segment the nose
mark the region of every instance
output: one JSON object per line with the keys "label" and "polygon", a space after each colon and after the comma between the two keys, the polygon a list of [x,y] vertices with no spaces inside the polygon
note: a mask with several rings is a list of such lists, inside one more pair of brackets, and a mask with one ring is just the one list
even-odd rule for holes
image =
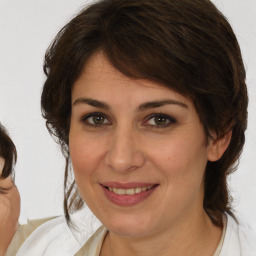
{"label": "nose", "polygon": [[136,132],[131,129],[125,128],[123,129],[117,129],[112,136],[105,158],[106,163],[109,167],[115,171],[120,172],[127,172],[135,170],[143,166],[145,162],[145,156],[144,156],[140,141]]}

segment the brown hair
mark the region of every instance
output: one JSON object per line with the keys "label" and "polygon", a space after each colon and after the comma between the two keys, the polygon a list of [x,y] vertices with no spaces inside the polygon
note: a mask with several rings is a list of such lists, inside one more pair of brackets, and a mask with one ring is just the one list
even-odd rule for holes
{"label": "brown hair", "polygon": [[13,174],[13,166],[16,162],[17,160],[17,155],[16,148],[13,142],[9,136],[4,126],[0,124],[0,157],[2,157],[5,161],[5,162],[2,174],[0,177],[1,178],[6,178],[10,175]]}
{"label": "brown hair", "polygon": [[70,160],[68,148],[71,106],[71,90],[72,86],[80,74],[89,57],[99,50],[103,51],[111,64],[118,70],[129,77],[148,79],[170,88],[191,99],[195,106],[208,138],[211,131],[215,132],[219,138],[232,129],[232,138],[228,148],[220,160],[215,162],[208,162],[205,177],[205,186],[204,207],[206,211],[216,225],[221,225],[222,214],[226,211],[231,213],[230,198],[227,185],[227,176],[235,169],[244,144],[247,121],[247,107],[248,101],[245,80],[245,71],[238,42],[231,27],[226,19],[209,0],[149,0],[145,1],[131,0],[102,0],[83,10],[66,25],[58,34],[46,53],[44,67],[47,78],[44,85],[41,101],[43,115],[46,121],[49,132],[57,139],[61,146],[66,160],[65,191],[65,209],[67,221],[69,218],[69,209],[76,210],[83,204],[76,191],[70,199],[73,189],[76,190],[74,181],[69,181],[68,177]]}

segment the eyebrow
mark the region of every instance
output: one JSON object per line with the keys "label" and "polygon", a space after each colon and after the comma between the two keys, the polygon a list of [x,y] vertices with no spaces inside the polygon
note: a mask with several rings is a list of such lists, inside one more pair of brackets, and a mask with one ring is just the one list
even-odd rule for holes
{"label": "eyebrow", "polygon": [[[153,108],[157,108],[166,105],[177,105],[183,108],[188,108],[188,106],[186,104],[179,101],[168,99],[164,100],[159,100],[148,102],[146,102],[140,105],[137,109],[138,112]],[[95,107],[107,110],[109,110],[112,108],[107,103],[93,99],[89,98],[79,98],[74,101],[73,105],[84,104],[86,104]]]}
{"label": "eyebrow", "polygon": [[73,105],[81,104],[85,104],[95,107],[103,109],[108,110],[111,108],[108,104],[94,99],[88,98],[79,98],[74,101]]}
{"label": "eyebrow", "polygon": [[177,105],[184,108],[188,108],[188,106],[186,104],[179,101],[168,99],[167,100],[163,100],[157,101],[147,102],[142,104],[138,107],[138,111],[142,111],[153,108],[157,108],[162,106],[171,104],[172,105]]}

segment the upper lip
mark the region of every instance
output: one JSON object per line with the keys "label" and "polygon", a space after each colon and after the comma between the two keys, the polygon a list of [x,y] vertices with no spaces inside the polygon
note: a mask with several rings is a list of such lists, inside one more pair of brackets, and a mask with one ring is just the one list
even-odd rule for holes
{"label": "upper lip", "polygon": [[125,189],[136,188],[148,187],[150,186],[159,185],[155,183],[133,182],[126,183],[114,182],[102,182],[104,183],[99,183],[102,185],[106,187],[117,188]]}

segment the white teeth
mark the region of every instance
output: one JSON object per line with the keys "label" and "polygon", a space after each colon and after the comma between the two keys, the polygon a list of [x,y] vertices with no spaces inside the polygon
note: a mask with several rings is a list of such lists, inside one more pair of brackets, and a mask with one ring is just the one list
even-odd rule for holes
{"label": "white teeth", "polygon": [[142,188],[135,188],[135,193],[141,193],[142,192]]}
{"label": "white teeth", "polygon": [[125,194],[130,195],[134,195],[135,193],[135,189],[133,188],[129,189],[125,189]]}
{"label": "white teeth", "polygon": [[125,193],[125,189],[115,188],[113,188],[113,192],[116,194],[120,195],[124,195]]}
{"label": "white teeth", "polygon": [[110,191],[116,193],[114,194],[123,195],[132,195],[140,193],[147,190],[151,189],[154,186],[147,186],[149,187],[135,188],[131,188],[127,189],[117,188],[108,187],[108,188]]}

